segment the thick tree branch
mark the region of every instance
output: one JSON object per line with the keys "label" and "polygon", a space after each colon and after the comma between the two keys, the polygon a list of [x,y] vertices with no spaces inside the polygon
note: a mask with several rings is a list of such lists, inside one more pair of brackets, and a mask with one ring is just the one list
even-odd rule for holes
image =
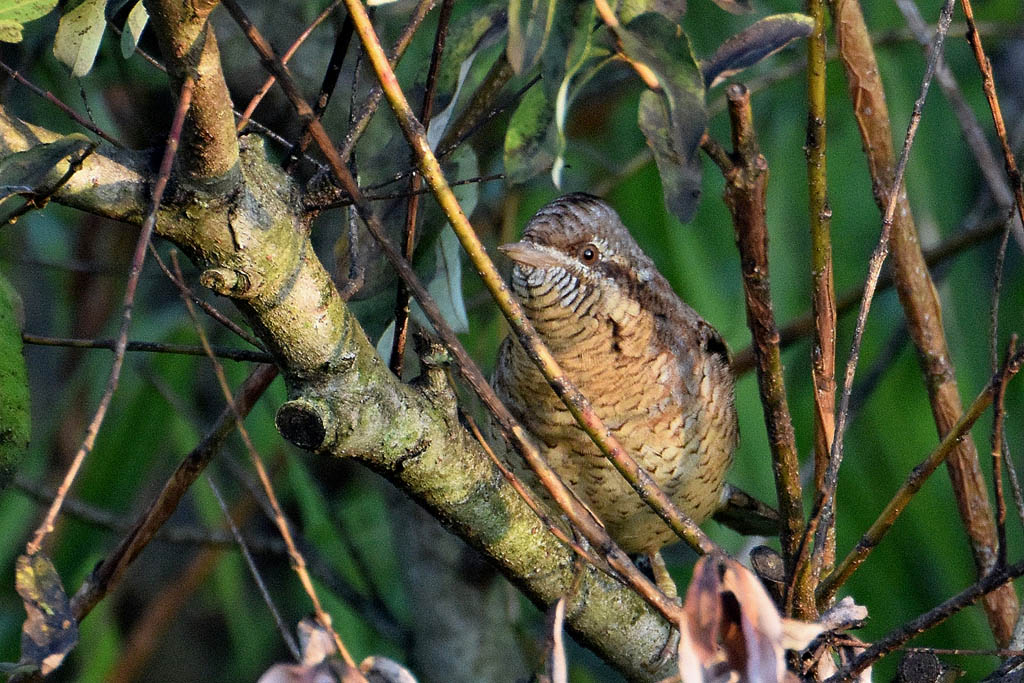
{"label": "thick tree branch", "polygon": [[179,167],[187,181],[223,191],[238,179],[231,174],[238,161],[238,147],[230,95],[223,74],[218,45],[207,18],[217,3],[210,0],[183,2],[176,0],[146,0],[145,5],[167,67],[172,89],[177,93],[187,74],[194,77],[193,100],[185,125]]}
{"label": "thick tree branch", "polygon": [[[550,533],[457,420],[454,401],[434,383],[413,387],[399,382],[383,363],[312,250],[303,218],[303,203],[293,182],[264,157],[260,139],[243,136],[239,162],[242,184],[235,194],[203,197],[202,206],[183,196],[173,197],[162,209],[156,232],[176,243],[206,270],[200,280],[219,293],[231,296],[279,363],[293,399],[279,414],[278,425],[292,436],[305,432],[323,454],[353,457],[387,477],[487,557],[537,604],[546,605],[568,593],[574,579],[573,553]],[[668,671],[650,672],[644,666],[655,660],[669,635],[669,624],[634,592],[590,566],[584,570],[578,601],[568,609],[567,624],[578,637],[631,679],[648,680],[668,676]],[[144,205],[145,167],[140,158],[119,156],[102,146],[53,198],[86,211],[140,223]],[[0,108],[0,158],[60,137],[5,115]],[[116,211],[104,205],[104,196],[119,191]],[[104,194],[84,180],[91,177]]]}
{"label": "thick tree branch", "polygon": [[[148,155],[137,152],[127,152],[106,144],[101,144],[82,161],[81,168],[62,184],[52,197],[62,204],[98,215],[139,225],[143,221],[148,196],[147,185],[150,172]],[[0,105],[0,158],[6,159],[12,155],[69,138],[22,121],[12,116]],[[71,159],[64,159],[50,170],[44,184],[51,187],[69,171]]]}

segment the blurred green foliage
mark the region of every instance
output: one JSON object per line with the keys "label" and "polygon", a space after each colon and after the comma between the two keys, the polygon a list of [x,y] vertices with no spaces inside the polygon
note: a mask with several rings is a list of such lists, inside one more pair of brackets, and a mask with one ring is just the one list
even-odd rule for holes
{"label": "blurred green foliage", "polygon": [[[622,174],[647,148],[635,120],[642,85],[621,63],[583,87],[567,118],[562,191],[546,175],[512,188],[497,181],[481,184],[474,223],[491,245],[510,239],[536,209],[563,191],[601,189],[678,292],[721,331],[734,352],[748,345],[738,262],[718,169],[703,160],[703,196],[692,223],[683,226],[665,210],[658,173],[652,160]],[[207,361],[193,357],[131,354],[98,442],[72,493],[75,500],[114,515],[115,530],[66,513],[51,542],[52,557],[70,592],[115,543],[224,406]],[[904,477],[938,442],[925,391],[894,291],[877,296],[866,332],[838,496],[838,553],[845,553],[874,519]],[[336,576],[362,594],[379,593],[390,616],[400,624],[411,621],[393,550],[384,489],[376,476],[346,463],[325,462],[286,445],[273,428],[273,412],[285,395],[279,380],[246,421],[255,442],[273,469],[287,512]],[[134,230],[50,205],[0,232],[0,267],[24,299],[28,333],[58,336],[108,337],[114,333]],[[969,585],[976,577],[947,478],[940,470],[845,589],[872,614],[860,636],[869,642]],[[140,676],[147,680],[251,680],[287,654],[240,556],[230,549],[160,637]],[[50,52],[58,18],[52,15],[27,26],[23,44],[0,46],[3,60],[122,138],[138,148],[159,146],[170,115],[165,79],[137,56],[125,61],[109,29],[88,77],[72,81]],[[807,191],[803,151],[805,103],[803,70],[754,93],[753,106],[762,149],[771,167],[768,202],[774,311],[780,325],[809,310]],[[32,400],[32,442],[19,479],[52,488],[79,442],[109,371],[109,352],[26,348]],[[986,192],[948,104],[933,87],[907,171],[908,191],[926,248],[965,230]],[[829,66],[829,174],[837,292],[859,286],[881,226],[840,67]],[[81,643],[55,677],[59,680],[101,680],[112,673],[147,607],[181,576],[200,550],[195,545],[156,541],[127,573],[126,582],[83,622]],[[934,269],[944,309],[944,323],[965,404],[985,385],[989,370],[989,305],[997,241],[991,240]],[[13,565],[43,508],[16,486],[0,494],[0,661],[16,661],[23,610],[13,587]],[[866,20],[880,39],[878,54],[896,134],[903,132],[925,67],[921,48],[905,38],[881,40],[904,23],[891,2],[865,1]],[[752,373],[737,383],[742,442],[729,480],[771,502],[775,497],[762,413]],[[143,276],[131,338],[196,343],[176,294],[150,263]],[[374,653],[404,658],[402,641],[383,632],[329,586],[319,585],[337,628],[357,659]],[[978,8],[979,18],[997,33],[984,37],[998,73],[1020,73],[1022,10],[1019,0],[991,0]],[[789,400],[803,460],[812,449],[812,402],[807,340],[784,351]],[[471,330],[462,339],[487,371],[505,329],[471,272],[463,280]],[[752,23],[750,16],[731,16],[703,0],[693,0],[683,23],[698,55],[710,55],[721,41]],[[236,28],[217,15],[215,23],[238,109],[264,78]],[[993,645],[981,610],[971,607],[914,643],[941,647],[987,648]],[[280,553],[256,556],[286,623],[293,624],[310,608]],[[1021,331],[1024,289],[1020,247],[1011,239],[1001,300],[1000,350],[1012,331]],[[985,131],[991,128],[975,64],[964,41],[951,33],[945,56]],[[71,121],[16,83],[5,82],[2,101],[20,117],[64,132],[76,130]],[[278,45],[286,45],[319,10],[301,2],[283,14],[253,7],[254,21]],[[220,530],[223,514],[200,481],[169,524]],[[313,93],[330,50],[333,31],[321,28],[295,58],[295,71]],[[500,172],[507,111],[472,138],[481,174]],[[244,451],[235,437],[210,472],[233,501],[249,494],[234,472],[248,470]],[[1018,464],[1024,437],[1024,389],[1018,379],[1007,393],[1007,440]],[[422,82],[433,36],[431,16],[398,71],[403,83]],[[270,96],[255,117],[291,140],[298,129],[282,99]],[[392,293],[356,305],[372,335],[382,332],[391,314]],[[747,83],[782,73],[803,57],[800,44],[743,74]],[[315,224],[317,246],[326,254],[346,223],[335,211]],[[718,87],[708,91],[710,134],[724,142],[729,136]],[[611,675],[578,649],[572,653],[576,681],[606,680]],[[377,11],[382,33],[390,41],[407,15],[408,2]],[[339,140],[344,132],[349,97],[340,88],[328,119]],[[709,523],[709,533],[731,551],[741,554],[752,542]],[[951,657],[975,679],[993,667],[993,657]],[[683,549],[669,557],[678,582],[686,585],[693,559]],[[990,421],[986,416],[973,431],[987,476]],[[838,361],[843,367],[852,333],[852,315],[839,319]],[[1002,89],[1004,107],[1019,119],[1024,106],[1021,90]],[[1020,523],[1011,514],[1009,557],[1024,553]],[[273,529],[256,515],[244,526],[248,534],[272,539]],[[374,140],[391,140],[396,133],[389,114],[381,114]],[[793,10],[792,5],[773,0],[756,7],[757,16]],[[206,325],[216,344],[242,345],[217,325]],[[478,82],[497,51],[475,64],[467,82]],[[245,367],[226,362],[233,387],[245,376]],[[929,0],[920,6],[924,17],[937,17],[939,2]],[[888,659],[875,675],[886,681],[894,666]],[[153,37],[143,32],[140,46],[155,52]],[[511,80],[507,94],[526,82],[525,74]],[[403,155],[385,173],[405,170]],[[124,22],[127,5],[113,20]]]}

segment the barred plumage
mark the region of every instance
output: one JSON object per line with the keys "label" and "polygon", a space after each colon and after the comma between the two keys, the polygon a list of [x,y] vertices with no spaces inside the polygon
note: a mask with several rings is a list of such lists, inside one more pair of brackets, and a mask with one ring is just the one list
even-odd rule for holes
{"label": "barred plumage", "polygon": [[[558,199],[539,210],[527,225],[522,242],[502,247],[514,263],[510,286],[551,351],[619,440],[682,510],[701,523],[715,508],[738,439],[732,380],[724,343],[716,331],[678,297],[630,235],[614,210],[599,198],[575,193]],[[606,525],[611,536],[629,553],[653,553],[676,536],[641,500],[584,433],[512,336],[501,345],[493,383],[501,398],[536,439],[549,463]]]}

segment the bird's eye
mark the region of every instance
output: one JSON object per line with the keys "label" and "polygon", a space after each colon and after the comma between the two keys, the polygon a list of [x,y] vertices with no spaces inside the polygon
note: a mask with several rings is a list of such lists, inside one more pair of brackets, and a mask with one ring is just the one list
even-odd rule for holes
{"label": "bird's eye", "polygon": [[580,248],[578,255],[579,260],[585,265],[591,265],[597,262],[600,255],[600,250],[593,244],[589,243]]}

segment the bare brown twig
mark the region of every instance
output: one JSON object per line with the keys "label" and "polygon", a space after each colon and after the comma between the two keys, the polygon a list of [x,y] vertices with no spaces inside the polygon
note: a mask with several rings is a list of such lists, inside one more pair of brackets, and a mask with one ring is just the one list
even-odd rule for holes
{"label": "bare brown twig", "polygon": [[[812,309],[814,323],[814,333],[811,350],[811,365],[814,390],[814,423],[815,427],[814,456],[814,485],[819,491],[823,486],[835,432],[835,362],[837,312],[834,287],[831,236],[831,209],[828,198],[826,150],[826,63],[825,0],[808,0],[807,8],[814,21],[814,30],[808,41],[808,116],[805,152],[807,163],[811,257]],[[823,556],[824,566],[831,566],[835,556],[835,536],[833,527],[826,541],[827,547]]]}
{"label": "bare brown twig", "polygon": [[[235,425],[236,412],[225,408],[210,430],[181,463],[165,484],[163,489],[139,517],[130,531],[84,581],[72,599],[72,612],[80,622],[92,609],[116,584],[127,568],[136,558],[176,509],[182,497],[213,457]],[[251,373],[235,396],[235,410],[242,415],[246,415],[277,374],[277,367],[272,365],[261,365]]]}
{"label": "bare brown twig", "polygon": [[[832,506],[835,478],[842,460],[843,432],[846,422],[845,412],[859,348],[859,340],[883,259],[892,247],[894,279],[912,338],[916,347],[939,436],[946,434],[962,415],[963,410],[942,324],[941,304],[923,258],[912,213],[903,184],[903,175],[929,85],[941,58],[943,42],[951,21],[954,0],[947,0],[940,13],[937,30],[931,46],[920,91],[913,110],[898,160],[893,150],[891,125],[879,72],[864,19],[857,0],[841,0],[833,5],[839,46],[873,184],[875,199],[883,213],[883,234],[870,262],[868,281],[849,362],[830,469],[827,496],[815,500],[815,512],[808,527],[820,534],[818,523]],[[980,576],[990,571],[996,556],[997,534],[974,444],[969,436],[957,444],[946,465]],[[1017,599],[1012,589],[1000,589],[984,598],[987,617],[999,643],[1009,637],[1017,610]]]}
{"label": "bare brown twig", "polygon": [[[354,179],[342,162],[321,124],[315,120],[309,125],[315,140],[327,158],[336,177],[351,196],[356,207],[368,228],[384,249],[384,253],[409,286],[438,333],[455,358],[460,372],[484,403],[496,416],[505,432],[514,436],[513,440],[559,506],[582,531],[594,547],[600,548],[613,568],[624,575],[637,592],[672,623],[677,619],[678,607],[641,573],[615,544],[600,525],[561,482],[525,436],[525,432],[502,405],[443,318],[435,303],[401,254],[385,235],[379,221],[366,204]],[[308,118],[312,110],[302,98],[288,72],[273,55],[273,51],[233,0],[228,0],[222,3],[239,23],[261,55],[264,63],[278,78],[300,116]],[[363,7],[353,3],[349,5],[361,36],[366,32],[373,33]],[[376,67],[381,68],[384,53],[376,43]],[[428,180],[436,180],[436,173],[427,173]],[[393,74],[386,81],[395,82]]]}
{"label": "bare brown twig", "polygon": [[[116,339],[90,339],[62,338],[23,334],[22,339],[25,344],[73,348],[86,348],[115,350],[117,344]],[[126,352],[146,352],[206,356],[202,347],[188,345],[141,341],[127,341]],[[251,362],[268,363],[273,361],[272,356],[266,352],[218,347],[212,347],[216,357],[242,362]]]}
{"label": "bare brown twig", "polygon": [[981,72],[983,88],[992,116],[995,129],[1003,151],[1005,168],[1011,188],[1014,194],[1019,215],[1024,226],[1024,186],[1008,137],[999,102],[990,63],[984,52],[970,0],[961,0],[968,26],[967,37]]}
{"label": "bare brown twig", "polygon": [[[453,0],[443,0],[427,77],[425,93],[419,119],[423,124],[424,135],[427,132],[432,114],[441,60],[447,38],[448,26],[451,16]],[[397,287],[395,307],[395,325],[389,367],[401,380],[409,325],[410,305],[410,294],[401,279]],[[415,172],[410,179],[409,188],[410,194],[407,204],[403,248],[404,257],[411,263],[416,242],[416,228],[419,206],[419,192],[423,178]]]}
{"label": "bare brown twig", "polygon": [[[332,14],[341,4],[342,0],[333,0],[293,42],[282,55],[282,62],[286,64],[299,48],[318,26]],[[248,124],[253,112],[272,87],[276,81],[273,76],[269,76],[241,113],[236,124],[236,129],[240,134]]]}
{"label": "bare brown twig", "polygon": [[1014,373],[1011,363],[1015,355],[1016,349],[1017,337],[1013,334],[1007,347],[1006,360],[993,389],[994,399],[991,458],[996,506],[996,521],[999,546],[996,567],[1005,567],[1007,560],[1006,518],[1006,506],[1003,487],[1002,464],[1003,455],[1006,445],[1004,439],[1005,411],[1005,394],[1008,382]]}
{"label": "bare brown twig", "polygon": [[[297,548],[266,469],[244,423],[244,416],[238,409],[222,366],[217,359],[200,324],[194,307],[190,299],[183,294],[182,298],[204,350],[210,359],[223,396],[235,420],[235,427],[241,437],[254,468],[258,476],[265,494],[273,510],[272,519],[287,547],[293,570],[297,575],[304,590],[310,599],[318,622],[332,636],[342,658],[348,665],[354,668],[355,663],[336,630],[333,627],[331,618],[323,608],[309,575],[304,557]],[[183,279],[176,251],[172,251],[171,257],[175,275],[179,281]],[[277,614],[272,603],[268,600],[271,611]],[[248,554],[243,546],[243,553]]]}
{"label": "bare brown twig", "polygon": [[88,120],[80,115],[49,91],[45,91],[29,81],[18,71],[13,69],[4,62],[0,61],[0,67],[19,83],[26,87],[32,92],[52,103],[78,124],[114,145],[122,149],[126,147],[123,143]]}
{"label": "bare brown twig", "polygon": [[[765,218],[765,200],[768,176],[767,162],[760,153],[754,131],[748,90],[739,84],[728,87],[733,151],[728,155],[706,136],[702,144],[705,150],[720,167],[726,180],[725,199],[733,218],[736,241],[740,254],[748,325],[752,333],[758,380],[770,448],[781,517],[781,543],[787,572],[792,572],[803,523],[803,514],[796,443],[786,396],[781,358],[770,290],[768,255],[768,236]],[[814,604],[810,588],[801,595],[790,595],[788,610],[795,605],[800,618],[813,618]]]}
{"label": "bare brown twig", "polygon": [[[326,110],[336,87],[346,55],[348,51],[354,31],[353,24],[350,15],[346,17],[336,36],[331,55],[323,76],[319,93],[313,107],[314,118],[320,119]],[[305,152],[311,141],[311,136],[306,125],[299,139],[292,147],[282,165],[286,172],[291,174],[300,158]]]}
{"label": "bare brown twig", "polygon": [[184,119],[190,107],[194,82],[191,77],[187,77],[182,84],[179,100],[154,188],[149,210],[140,230],[123,299],[121,324],[114,351],[114,359],[105,389],[82,443],[71,463],[44,520],[26,546],[26,554],[31,556],[38,552],[46,536],[52,529],[63,502],[86,457],[92,450],[96,438],[119,382],[124,360],[136,293],[146,252],[156,224],[157,213],[168,182],[181,135]]}

